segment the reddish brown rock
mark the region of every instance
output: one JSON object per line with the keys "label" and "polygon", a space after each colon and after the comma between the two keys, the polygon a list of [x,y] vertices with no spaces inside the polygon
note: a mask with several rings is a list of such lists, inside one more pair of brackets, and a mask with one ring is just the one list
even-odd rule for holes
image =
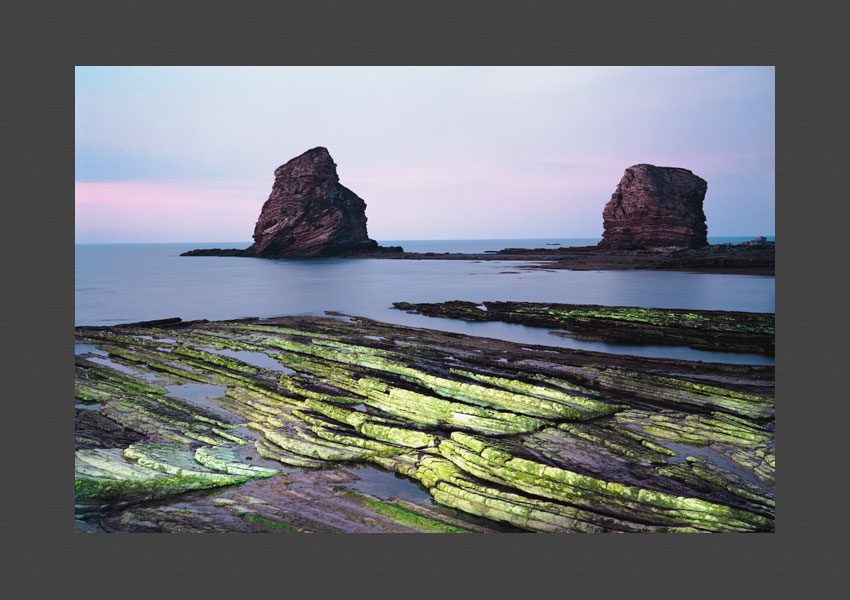
{"label": "reddish brown rock", "polygon": [[254,244],[245,251],[243,255],[268,257],[299,257],[330,256],[358,250],[377,249],[378,244],[367,236],[366,202],[339,182],[336,165],[326,148],[317,146],[275,169],[275,181],[270,196],[263,206],[253,234]]}
{"label": "reddish brown rock", "polygon": [[613,195],[603,210],[604,234],[598,247],[610,249],[700,248],[708,245],[703,203],[708,183],[685,168],[659,167],[647,164],[638,164],[627,168]]}

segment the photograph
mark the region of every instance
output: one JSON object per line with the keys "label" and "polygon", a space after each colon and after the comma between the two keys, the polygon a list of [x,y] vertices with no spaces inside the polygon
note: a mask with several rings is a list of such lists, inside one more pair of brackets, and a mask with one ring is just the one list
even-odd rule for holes
{"label": "photograph", "polygon": [[90,66],[74,67],[74,532],[95,533],[775,533],[775,333],[776,83],[774,66]]}

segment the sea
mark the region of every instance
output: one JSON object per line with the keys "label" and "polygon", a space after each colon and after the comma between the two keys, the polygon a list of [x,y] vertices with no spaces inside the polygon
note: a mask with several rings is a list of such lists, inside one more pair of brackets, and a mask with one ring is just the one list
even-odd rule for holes
{"label": "sea", "polygon": [[[290,315],[323,315],[326,310],[404,325],[429,328],[532,344],[654,357],[750,364],[773,364],[773,359],[765,356],[702,351],[680,346],[638,346],[573,340],[551,335],[547,329],[504,323],[474,323],[409,314],[391,307],[393,302],[490,301],[505,300],[694,309],[775,312],[775,277],[655,271],[578,271],[526,268],[531,264],[514,261],[466,261],[359,259],[269,259],[234,257],[180,257],[189,249],[248,247],[249,241],[146,244],[79,244],[75,246],[75,321],[77,325],[107,325],[172,317],[213,320]],[[594,245],[600,238],[553,238],[547,239],[435,240],[380,240],[381,245],[401,245],[406,251],[482,253],[507,248],[547,248]],[[750,240],[756,236],[709,238],[710,243],[734,243]]]}

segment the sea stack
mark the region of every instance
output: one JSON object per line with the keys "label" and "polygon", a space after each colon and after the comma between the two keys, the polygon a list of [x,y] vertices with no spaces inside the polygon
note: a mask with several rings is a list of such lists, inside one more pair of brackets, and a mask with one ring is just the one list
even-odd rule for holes
{"label": "sea stack", "polygon": [[367,236],[366,202],[340,183],[334,161],[326,148],[316,147],[292,159],[275,170],[275,180],[270,196],[263,206],[253,233],[254,242],[243,255],[271,258],[333,256],[352,251],[378,249],[378,244]]}
{"label": "sea stack", "polygon": [[708,183],[685,168],[661,167],[648,164],[638,164],[627,168],[615,191],[603,211],[604,235],[598,246],[605,249],[701,248],[708,245],[706,219],[703,210],[703,203]]}

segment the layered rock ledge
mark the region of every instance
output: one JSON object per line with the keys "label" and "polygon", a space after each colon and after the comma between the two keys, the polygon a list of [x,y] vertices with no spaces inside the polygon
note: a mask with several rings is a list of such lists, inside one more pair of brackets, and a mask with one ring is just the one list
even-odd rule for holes
{"label": "layered rock ledge", "polygon": [[551,332],[555,335],[577,339],[629,344],[681,345],[703,350],[774,355],[775,331],[775,315],[771,313],[667,309],[611,306],[499,301],[478,303],[465,301],[448,301],[437,303],[419,303],[393,302],[394,307],[411,313],[476,322],[498,321],[559,330]]}
{"label": "layered rock ledge", "polygon": [[[484,531],[669,532],[768,531],[774,530],[774,367],[651,359],[533,346],[389,324],[358,318],[283,317],[274,319],[184,323],[177,320],[102,328],[77,328],[75,341],[96,347],[76,357],[76,439],[75,482],[78,528],[84,531]],[[384,473],[395,483],[383,484]]]}
{"label": "layered rock ledge", "polygon": [[570,270],[660,270],[732,274],[775,275],[775,242],[754,242],[738,244],[716,244],[701,248],[681,248],[661,250],[626,250],[601,248],[597,246],[550,248],[507,248],[495,252],[477,253],[421,253],[397,251],[384,253],[376,252],[361,252],[355,257],[408,260],[518,261],[537,264],[523,265],[519,268],[563,269]]}

